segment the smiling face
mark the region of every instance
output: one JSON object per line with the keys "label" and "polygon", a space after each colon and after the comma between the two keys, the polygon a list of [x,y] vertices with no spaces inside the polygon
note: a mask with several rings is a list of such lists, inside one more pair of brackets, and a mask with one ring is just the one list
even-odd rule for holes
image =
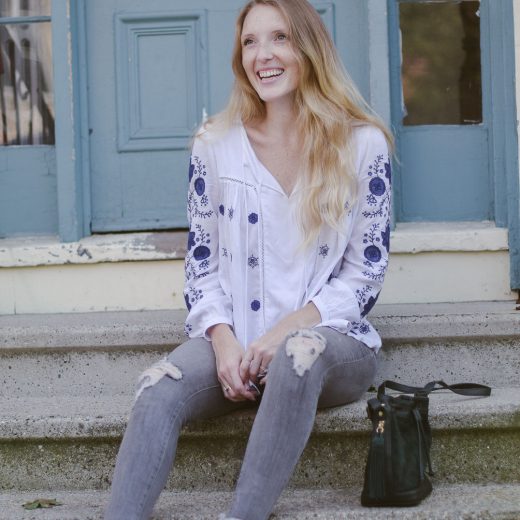
{"label": "smiling face", "polygon": [[289,37],[289,27],[280,10],[274,7],[266,5],[256,5],[248,13],[243,23],[241,36],[242,50],[242,65],[250,83],[262,100],[266,103],[285,101],[292,101],[300,78],[299,66],[296,55]]}

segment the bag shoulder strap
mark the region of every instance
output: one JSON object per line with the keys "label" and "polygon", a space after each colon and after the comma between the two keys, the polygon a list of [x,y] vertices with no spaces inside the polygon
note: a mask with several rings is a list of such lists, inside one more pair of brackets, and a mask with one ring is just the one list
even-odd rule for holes
{"label": "bag shoulder strap", "polygon": [[378,398],[385,394],[385,390],[386,388],[405,393],[427,396],[431,392],[444,389],[449,390],[457,394],[467,396],[491,396],[491,389],[489,386],[473,383],[461,383],[450,385],[447,384],[443,381],[432,381],[428,383],[423,387],[418,387],[410,386],[388,380],[385,380],[378,388]]}

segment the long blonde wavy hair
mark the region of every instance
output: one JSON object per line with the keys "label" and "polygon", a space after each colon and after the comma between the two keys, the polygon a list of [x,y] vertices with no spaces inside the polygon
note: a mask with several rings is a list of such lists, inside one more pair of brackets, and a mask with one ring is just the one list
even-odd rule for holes
{"label": "long blonde wavy hair", "polygon": [[243,8],[237,19],[232,62],[235,80],[229,103],[224,111],[209,120],[219,126],[229,127],[239,121],[245,123],[262,120],[266,115],[266,107],[250,83],[242,64],[242,44],[241,37],[244,20],[252,8],[257,5],[267,5],[279,9],[289,26],[289,37],[300,67],[300,80],[295,95],[295,110],[298,115],[298,128],[303,139],[302,162],[305,166],[298,180],[300,198],[298,206],[298,219],[305,238],[304,245],[312,244],[324,223],[338,230],[343,216],[355,201],[357,193],[357,177],[354,165],[355,158],[352,137],[353,127],[362,124],[370,124],[382,130],[391,148],[393,144],[392,136],[384,124],[366,103],[344,68],[329,34],[318,13],[307,0],[250,0]]}

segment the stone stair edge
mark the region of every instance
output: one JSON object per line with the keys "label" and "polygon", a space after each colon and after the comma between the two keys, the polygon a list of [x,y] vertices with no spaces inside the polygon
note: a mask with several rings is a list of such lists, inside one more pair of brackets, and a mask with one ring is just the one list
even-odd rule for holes
{"label": "stone stair edge", "polygon": [[[336,490],[321,489],[315,490],[292,490],[284,492],[276,504],[274,511],[278,520],[347,520],[384,520],[390,518],[399,518],[403,520],[459,520],[463,518],[475,520],[518,520],[520,516],[520,484],[434,484],[432,494],[418,506],[407,508],[363,508],[360,504],[361,487]],[[18,492],[0,493],[0,502],[3,506],[0,512],[0,520],[101,520],[108,497],[108,491],[85,490],[81,491],[37,490]],[[232,498],[232,491],[163,491],[155,509],[153,520],[212,520],[228,508]],[[64,505],[45,510],[25,511],[21,504],[43,497],[56,499]]]}
{"label": "stone stair edge", "polygon": [[[114,438],[122,435],[131,409],[132,401],[128,396],[107,396],[87,405],[83,397],[65,397],[58,398],[11,400],[10,410],[6,410],[6,405],[0,405],[0,442],[19,441]],[[449,393],[433,394],[430,401],[430,423],[434,432],[485,430],[520,430],[520,387],[514,388],[493,388],[491,397],[481,398],[464,397]],[[375,395],[368,392],[361,400],[348,405],[318,411],[313,433],[317,435],[356,435],[368,433],[371,425],[366,414],[366,401]],[[255,410],[246,410],[213,419],[196,422],[183,429],[183,435],[190,438],[210,438],[243,436],[249,433],[255,414]]]}
{"label": "stone stair edge", "polygon": [[[185,339],[184,328],[185,310],[154,310],[150,311],[114,311],[83,313],[55,314],[7,315],[0,316],[0,350],[14,349],[136,348],[176,346]],[[420,304],[398,305],[384,304],[376,306],[370,318],[383,338],[384,344],[390,345],[404,341],[444,340],[450,338],[520,338],[520,313],[513,302],[471,302],[464,304]]]}

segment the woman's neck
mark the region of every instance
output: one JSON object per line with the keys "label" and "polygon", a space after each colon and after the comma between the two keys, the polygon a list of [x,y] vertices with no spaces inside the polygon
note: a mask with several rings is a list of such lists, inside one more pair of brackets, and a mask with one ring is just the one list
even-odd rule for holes
{"label": "woman's neck", "polygon": [[289,136],[295,134],[297,116],[293,104],[270,103],[266,105],[266,115],[259,125],[262,130],[272,136],[272,138],[285,140]]}

